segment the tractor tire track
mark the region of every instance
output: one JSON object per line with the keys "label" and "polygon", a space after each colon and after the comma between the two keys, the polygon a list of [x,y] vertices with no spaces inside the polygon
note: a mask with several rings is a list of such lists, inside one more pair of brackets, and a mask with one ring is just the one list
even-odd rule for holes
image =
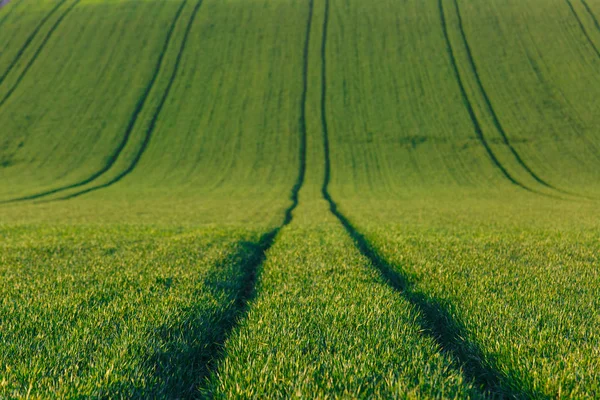
{"label": "tractor tire track", "polygon": [[589,6],[589,5],[587,2],[587,0],[581,0],[582,3],[588,13],[594,22],[595,25],[598,31],[600,31],[600,23],[596,16]]}
{"label": "tractor tire track", "polygon": [[75,7],[81,0],[76,0],[71,4],[57,20],[48,32],[44,38],[42,42],[34,54],[25,67],[12,87],[0,101],[0,108],[4,105],[18,87],[21,82],[31,67],[35,62],[47,43],[50,38],[64,19]]}
{"label": "tractor tire track", "polygon": [[518,152],[512,145],[504,128],[502,125],[482,82],[471,48],[468,41],[462,20],[462,18],[457,0],[454,0],[454,4],[456,9],[456,13],[458,20],[458,25],[462,40],[464,44],[470,68],[473,72],[476,82],[483,96],[486,105],[492,118],[494,125],[500,134],[503,142],[513,155],[518,163],[535,181],[548,188],[566,194],[571,194],[554,186],[543,179],[532,170],[525,162]]}
{"label": "tractor tire track", "polygon": [[546,194],[533,189],[527,186],[519,181],[509,173],[496,156],[483,134],[483,130],[467,93],[465,85],[459,70],[456,57],[449,35],[448,28],[443,5],[443,0],[438,0],[438,6],[440,11],[440,15],[443,33],[446,44],[447,51],[455,77],[459,87],[462,99],[475,129],[476,136],[486,151],[490,159],[497,169],[513,184],[527,191],[541,195],[550,196]]}
{"label": "tractor tire track", "polygon": [[[11,7],[11,8],[0,21],[0,28],[15,10],[15,7]],[[6,5],[7,5],[10,0],[4,0],[0,1],[0,9]]]}
{"label": "tractor tire track", "polygon": [[[572,14],[576,20],[579,26],[587,41],[590,45],[594,51],[596,55],[600,58],[600,50],[592,40],[583,22],[577,13],[575,9],[571,0],[565,0]],[[595,18],[585,1],[582,0],[582,4],[586,7],[586,9],[590,14],[594,20],[597,25],[599,23]]]}
{"label": "tractor tire track", "polygon": [[9,64],[8,68],[0,77],[0,86],[5,79],[15,66],[21,58],[26,50],[32,42],[43,26],[48,19],[68,0],[60,0],[56,5],[44,18],[42,18],[36,27],[19,50],[12,62]]}
{"label": "tractor tire track", "polygon": [[402,296],[417,309],[421,317],[419,323],[424,334],[434,340],[443,353],[455,361],[467,380],[473,382],[478,389],[482,391],[481,395],[486,397],[533,398],[542,398],[541,393],[528,393],[525,389],[515,388],[515,382],[509,382],[507,377],[497,368],[481,360],[490,360],[490,355],[486,355],[477,342],[468,339],[468,331],[460,321],[456,319],[447,305],[442,301],[418,290],[407,275],[385,261],[368,241],[339,210],[336,203],[329,193],[331,173],[330,146],[327,113],[327,60],[326,56],[329,9],[329,0],[325,0],[325,12],[321,52],[322,64],[321,116],[324,152],[325,156],[324,177],[322,188],[322,196],[329,204],[330,212],[337,218],[353,241],[359,251],[380,273],[389,286]]}
{"label": "tractor tire track", "polygon": [[459,29],[466,51],[470,67],[474,74],[476,82],[483,96],[486,105],[488,109],[494,125],[501,136],[503,142],[510,151],[519,165],[536,181],[543,186],[554,191],[562,194],[584,198],[589,198],[583,195],[559,188],[540,177],[524,160],[511,143],[509,138],[494,108],[480,77],[470,46],[468,42],[464,28],[460,11],[457,0],[454,0]]}
{"label": "tractor tire track", "polygon": [[112,167],[127,144],[128,143],[138,117],[142,110],[156,81],[162,66],[166,52],[170,44],[173,33],[182,13],[187,0],[184,0],[181,4],[170,27],[158,60],[154,69],[154,73],[138,101],[130,118],[125,132],[118,146],[109,157],[107,162],[102,168],[83,180],[78,182],[42,192],[0,202],[0,203],[6,203],[38,199],[50,195],[85,185],[95,180],[104,174]]}
{"label": "tractor tire track", "polygon": [[[172,88],[184,53],[192,26],[203,3],[203,0],[199,0],[196,5],[188,22],[180,48],[178,52],[173,70],[166,88],[147,129],[142,143],[138,151],[129,166],[123,171],[107,182],[57,199],[58,200],[66,200],[78,197],[91,192],[106,188],[120,181],[134,170],[147,148],[152,137],[156,124]],[[141,106],[138,112],[136,108],[137,113],[133,117],[131,124],[132,130],[137,120],[138,115],[141,110]]]}
{"label": "tractor tire track", "polygon": [[[303,85],[300,106],[299,133],[300,138],[298,176],[291,190],[290,197],[292,204],[285,210],[282,224],[278,227],[263,236],[259,242],[259,252],[253,263],[249,264],[246,270],[245,284],[236,302],[238,310],[238,317],[227,326],[221,338],[214,343],[210,352],[215,355],[209,362],[205,373],[202,377],[202,381],[208,382],[208,377],[213,374],[225,355],[222,350],[227,340],[235,328],[247,315],[251,301],[256,297],[256,287],[262,266],[267,257],[267,253],[274,243],[280,231],[291,223],[293,219],[293,213],[299,203],[299,193],[304,183],[306,172],[306,161],[307,127],[306,119],[308,84],[309,52],[314,10],[314,0],[309,0],[309,8],[303,56]],[[208,398],[212,397],[206,388],[201,388],[202,394]]]}

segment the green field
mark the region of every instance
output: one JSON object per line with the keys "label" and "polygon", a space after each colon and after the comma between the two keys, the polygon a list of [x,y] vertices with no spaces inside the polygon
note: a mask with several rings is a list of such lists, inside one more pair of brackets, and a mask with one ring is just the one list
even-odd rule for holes
{"label": "green field", "polygon": [[600,0],[13,0],[0,7],[0,398],[597,398],[600,391]]}

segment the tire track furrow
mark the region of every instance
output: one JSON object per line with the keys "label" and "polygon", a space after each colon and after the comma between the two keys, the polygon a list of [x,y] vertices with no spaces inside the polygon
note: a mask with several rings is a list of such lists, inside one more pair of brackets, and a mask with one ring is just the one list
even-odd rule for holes
{"label": "tire track furrow", "polygon": [[[454,0],[459,30],[466,52],[469,65],[474,75],[477,86],[480,90],[487,108],[492,119],[494,125],[501,137],[504,144],[509,150],[519,165],[536,181],[541,185],[560,193],[578,196],[568,191],[556,187],[545,180],[532,170],[513,146],[494,108],[481,79],[475,60],[464,29],[458,1]],[[445,29],[448,27],[445,24]]]}
{"label": "tire track furrow", "polygon": [[[0,20],[0,27],[9,19],[10,15],[14,12],[15,8],[16,7],[11,7],[10,10],[3,16],[5,17]],[[8,4],[8,1],[0,1],[0,8],[1,8]]]}
{"label": "tire track furrow", "polygon": [[483,396],[518,398],[544,398],[538,393],[530,393],[509,383],[506,376],[492,365],[481,360],[493,359],[490,355],[483,352],[478,343],[468,339],[468,331],[454,315],[444,302],[419,291],[404,272],[386,262],[366,239],[339,210],[329,191],[331,172],[329,129],[327,115],[327,39],[329,8],[329,0],[326,0],[321,53],[322,63],[321,115],[324,153],[324,177],[322,189],[322,196],[329,204],[330,211],[339,221],[353,241],[359,251],[380,273],[389,286],[405,298],[420,314],[419,322],[424,334],[434,340],[444,354],[448,355],[457,365],[467,379],[475,384]]}
{"label": "tire track furrow", "polygon": [[[571,0],[565,0],[572,14],[576,20],[579,26],[587,41],[598,57],[600,58],[600,50],[593,41],[590,36],[581,19],[577,13],[575,9]],[[586,8],[591,15],[597,25],[598,23],[588,7],[586,3],[582,0],[582,4],[584,4]]]}
{"label": "tire track furrow", "polygon": [[[134,170],[145,152],[149,144],[157,122],[175,81],[181,62],[184,51],[186,47],[191,29],[194,22],[203,3],[203,0],[199,0],[196,5],[188,22],[180,48],[178,52],[173,70],[166,88],[159,102],[155,112],[146,131],[146,133],[139,149],[129,166],[116,176],[107,182],[57,199],[58,200],[66,200],[78,197],[91,192],[106,188],[120,181]],[[135,125],[137,118],[137,114],[133,124]]]}
{"label": "tire track furrow", "polygon": [[65,18],[75,7],[81,0],[77,0],[73,2],[57,20],[48,32],[44,38],[42,42],[34,54],[25,67],[21,72],[14,84],[0,101],[0,109],[16,90],[21,82],[24,78],[31,67],[35,62],[47,43],[50,38]]}
{"label": "tire track furrow", "polygon": [[107,172],[115,163],[129,141],[132,132],[139,115],[143,108],[156,81],[162,66],[165,55],[171,41],[173,33],[188,0],[183,0],[171,24],[153,74],[144,91],[138,100],[129,121],[124,134],[119,144],[108,158],[107,163],[98,170],[83,180],[78,182],[42,192],[4,201],[0,203],[7,203],[21,201],[33,200],[79,187],[83,186],[95,180]]}
{"label": "tire track furrow", "polygon": [[538,194],[547,195],[530,188],[525,185],[512,176],[499,160],[491,148],[485,137],[480,123],[467,93],[466,88],[460,73],[452,44],[449,36],[447,23],[443,5],[443,0],[438,0],[438,6],[439,8],[443,34],[445,39],[447,51],[454,74],[459,87],[462,99],[474,127],[476,135],[482,145],[486,151],[490,159],[497,169],[513,184],[527,191]]}
{"label": "tire track furrow", "polygon": [[[297,179],[291,190],[290,198],[292,202],[284,212],[284,218],[281,225],[263,236],[259,242],[259,252],[256,258],[246,269],[245,284],[236,302],[238,310],[238,318],[225,328],[225,332],[219,341],[212,346],[213,359],[209,361],[206,375],[201,379],[207,382],[207,377],[214,372],[225,355],[222,351],[224,345],[231,333],[247,315],[251,301],[255,296],[256,287],[261,268],[267,257],[267,253],[274,243],[280,231],[293,221],[293,213],[299,203],[299,193],[304,183],[306,172],[306,155],[307,133],[306,112],[308,85],[309,52],[314,8],[314,0],[310,0],[304,51],[303,56],[303,87],[301,97],[299,127],[300,144],[299,149],[299,166]],[[210,397],[211,393],[202,393]]]}
{"label": "tire track furrow", "polygon": [[8,68],[0,78],[0,86],[21,58],[26,50],[32,42],[39,32],[47,20],[68,0],[62,0],[57,3],[55,7],[51,9],[49,13],[41,20],[36,27],[28,37],[23,45],[17,53],[13,61],[9,64]]}
{"label": "tire track furrow", "polygon": [[582,3],[588,13],[594,22],[595,25],[598,31],[600,31],[600,22],[597,18],[593,11],[591,9],[587,1],[588,0],[581,0]]}

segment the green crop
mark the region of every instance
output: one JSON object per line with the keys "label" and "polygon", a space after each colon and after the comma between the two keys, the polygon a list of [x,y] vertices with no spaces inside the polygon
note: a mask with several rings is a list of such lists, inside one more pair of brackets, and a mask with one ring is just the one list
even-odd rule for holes
{"label": "green crop", "polygon": [[589,0],[56,0],[11,1],[0,7],[0,398],[195,398],[374,398],[593,398],[599,396],[600,350],[600,167],[600,111],[600,2]]}

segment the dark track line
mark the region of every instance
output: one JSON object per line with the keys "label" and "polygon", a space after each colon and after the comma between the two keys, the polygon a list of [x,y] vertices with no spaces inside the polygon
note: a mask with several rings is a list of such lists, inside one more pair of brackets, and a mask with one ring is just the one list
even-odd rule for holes
{"label": "dark track line", "polygon": [[[336,204],[329,194],[325,191],[324,196],[329,203],[331,212],[335,215],[353,240],[360,252],[380,273],[390,287],[400,294],[417,309],[420,315],[419,323],[423,333],[434,340],[442,352],[457,362],[467,381],[472,382],[479,393],[477,397],[489,398],[536,399],[546,398],[543,393],[535,392],[531,389],[523,387],[521,382],[513,381],[494,365],[493,357],[484,351],[477,342],[470,339],[468,330],[461,321],[456,318],[450,306],[445,301],[429,295],[417,289],[407,273],[399,268],[388,263],[367,240],[338,209]],[[482,360],[492,360],[487,362]]]}
{"label": "dark track line", "polygon": [[321,105],[323,141],[325,157],[324,179],[322,189],[322,197],[329,203],[330,211],[340,222],[354,242],[361,254],[370,261],[373,266],[377,268],[389,286],[401,295],[415,307],[421,315],[419,322],[423,332],[437,343],[443,353],[459,363],[462,371],[467,379],[475,384],[478,390],[482,391],[479,395],[492,398],[512,398],[519,399],[544,397],[539,393],[532,393],[523,388],[515,387],[516,383],[511,383],[501,371],[481,360],[490,359],[477,343],[468,339],[468,332],[461,322],[454,317],[449,307],[442,301],[418,291],[405,272],[399,272],[396,268],[385,261],[367,240],[338,209],[337,205],[328,191],[331,175],[330,149],[326,102],[327,96],[327,69],[326,56],[329,1],[326,0],[325,20],[323,28],[322,49],[322,84]]}
{"label": "dark track line", "polygon": [[27,39],[11,63],[10,63],[8,68],[0,78],[0,85],[2,83],[18,62],[35,37],[41,29],[47,20],[68,0],[61,0],[57,4],[38,24],[34,30]]}
{"label": "dark track line", "polygon": [[[572,14],[575,18],[582,32],[586,38],[588,42],[598,57],[600,58],[600,50],[592,40],[585,26],[576,11],[571,0],[565,0]],[[595,23],[598,24],[598,22],[593,15],[584,0],[582,0],[582,4],[586,7],[586,9],[594,19]]]}
{"label": "dark track line", "polygon": [[589,5],[587,2],[587,0],[581,0],[581,1],[585,8],[588,13],[594,22],[595,25],[598,30],[599,32],[600,30],[600,23],[596,16],[589,6]]}
{"label": "dark track line", "polygon": [[466,51],[470,66],[474,74],[476,82],[483,96],[485,102],[493,121],[494,125],[500,134],[504,143],[513,155],[521,167],[535,180],[542,185],[548,188],[564,194],[573,194],[556,187],[544,180],[531,169],[512,145],[504,128],[502,125],[482,82],[471,48],[467,39],[463,24],[459,6],[457,0],[454,0],[459,29]]}
{"label": "dark track line", "polygon": [[108,182],[59,198],[58,200],[68,200],[98,190],[108,187],[118,182],[134,170],[149,144],[159,116],[169,95],[177,74],[193,23],[203,3],[203,0],[199,0],[196,5],[188,22],[185,32],[170,79],[157,108],[153,116],[141,146],[138,152],[128,167],[115,177]]}
{"label": "dark track line", "polygon": [[[16,7],[11,7],[11,8],[6,14],[2,20],[0,20],[0,28],[14,11]],[[8,2],[1,2],[0,0],[0,8],[1,8],[8,4]]]}
{"label": "dark track line", "polygon": [[118,146],[109,157],[107,162],[102,168],[83,180],[78,182],[42,192],[0,202],[0,204],[37,199],[53,194],[83,186],[97,179],[109,170],[114,164],[125,147],[129,140],[137,119],[143,108],[155,83],[160,72],[165,55],[171,41],[172,35],[179,20],[187,0],[183,0],[170,27],[156,65],[154,69],[154,73],[141,96],[136,104],[134,111],[130,118],[125,132]]}
{"label": "dark track line", "polygon": [[4,105],[17,88],[31,67],[35,62],[39,55],[42,51],[49,39],[64,19],[75,7],[81,0],[75,0],[65,11],[57,20],[48,32],[44,38],[41,44],[36,51],[23,70],[14,84],[9,90],[0,102],[0,108]]}
{"label": "dark track line", "polygon": [[463,101],[474,127],[477,137],[485,149],[489,157],[493,163],[511,183],[527,191],[538,194],[548,196],[547,194],[540,192],[528,187],[520,182],[510,174],[498,159],[492,150],[484,135],[479,121],[469,98],[463,81],[458,68],[457,61],[450,39],[445,15],[443,5],[443,0],[438,0],[438,5],[440,12],[441,21],[448,54],[450,59],[452,68],[458,84]]}
{"label": "dark track line", "polygon": [[[249,310],[249,304],[255,296],[255,290],[261,268],[266,258],[267,251],[272,247],[279,232],[293,221],[293,212],[299,204],[299,192],[303,185],[306,173],[306,149],[307,135],[306,112],[308,84],[309,52],[314,10],[314,0],[309,0],[309,13],[308,17],[304,51],[303,72],[303,88],[301,96],[299,128],[300,136],[300,146],[299,151],[300,159],[297,179],[291,190],[290,199],[292,203],[285,211],[282,224],[262,237],[259,243],[260,252],[253,263],[246,268],[246,278],[244,287],[236,301],[239,316],[227,326],[221,338],[214,343],[211,353],[217,355],[209,361],[209,365],[202,377],[203,382],[213,373],[224,356],[222,348],[233,330],[246,316]],[[207,388],[202,388],[200,392],[209,399],[211,394]]]}

